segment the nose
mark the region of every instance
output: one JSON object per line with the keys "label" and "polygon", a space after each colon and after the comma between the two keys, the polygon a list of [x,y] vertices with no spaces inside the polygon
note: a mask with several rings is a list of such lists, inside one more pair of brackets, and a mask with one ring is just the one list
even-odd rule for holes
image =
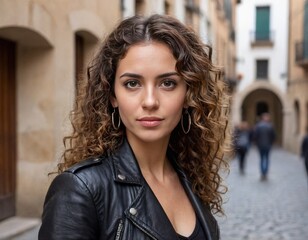
{"label": "nose", "polygon": [[142,103],[142,107],[146,109],[155,109],[159,106],[159,102],[157,90],[156,90],[155,86],[149,86],[145,88],[144,91]]}

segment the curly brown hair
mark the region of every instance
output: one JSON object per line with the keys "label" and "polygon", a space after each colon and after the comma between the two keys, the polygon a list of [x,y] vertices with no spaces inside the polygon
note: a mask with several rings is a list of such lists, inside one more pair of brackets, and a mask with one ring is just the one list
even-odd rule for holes
{"label": "curly brown hair", "polygon": [[62,172],[70,166],[87,158],[106,154],[115,150],[120,146],[125,135],[125,125],[116,130],[112,127],[111,116],[113,110],[110,99],[114,94],[114,81],[118,62],[123,58],[131,46],[141,42],[156,41],[167,45],[171,50],[176,61],[176,69],[187,85],[186,102],[189,106],[188,110],[192,120],[191,128],[188,134],[183,133],[180,122],[172,132],[169,145],[178,155],[178,162],[186,173],[192,184],[193,190],[202,200],[206,204],[210,206],[214,213],[219,212],[223,214],[222,205],[222,194],[226,192],[226,188],[222,184],[222,179],[219,169],[228,167],[227,161],[223,158],[225,150],[226,136],[226,131],[228,120],[228,100],[225,85],[222,79],[221,69],[214,66],[211,60],[212,48],[203,43],[194,31],[172,17],[156,14],[149,17],[135,16],[122,21],[105,40],[89,68],[87,73],[88,77],[83,90],[79,91],[74,109],[70,115],[73,131],[71,135],[64,138],[65,151],[62,158],[62,162],[58,164],[58,173]]}

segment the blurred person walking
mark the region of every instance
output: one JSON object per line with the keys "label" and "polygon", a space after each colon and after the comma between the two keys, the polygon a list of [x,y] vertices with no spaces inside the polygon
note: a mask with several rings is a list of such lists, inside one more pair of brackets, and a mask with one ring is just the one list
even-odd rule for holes
{"label": "blurred person walking", "polygon": [[262,113],[260,122],[256,124],[254,132],[254,138],[260,154],[260,162],[261,176],[261,180],[266,180],[267,178],[268,171],[269,167],[269,157],[270,151],[275,140],[276,135],[275,132],[273,125],[272,125],[269,113]]}
{"label": "blurred person walking", "polygon": [[246,121],[242,121],[238,126],[236,126],[234,133],[234,145],[237,157],[239,161],[239,169],[241,174],[244,174],[245,170],[245,168],[246,156],[251,143],[252,133],[248,123]]}
{"label": "blurred person walking", "polygon": [[302,141],[301,148],[301,155],[303,158],[305,162],[305,166],[307,175],[308,177],[308,125],[306,129],[306,134],[303,139]]}

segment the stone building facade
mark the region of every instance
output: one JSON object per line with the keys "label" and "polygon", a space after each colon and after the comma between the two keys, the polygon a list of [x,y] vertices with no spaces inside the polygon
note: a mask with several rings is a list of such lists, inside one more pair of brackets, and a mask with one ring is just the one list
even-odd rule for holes
{"label": "stone building facade", "polygon": [[288,53],[289,57],[288,66],[288,98],[290,102],[290,106],[289,125],[286,129],[287,140],[286,143],[286,148],[296,153],[299,153],[302,139],[308,128],[308,0],[290,0],[289,23],[289,44]]}
{"label": "stone building facade", "polygon": [[[217,63],[227,66],[227,76],[233,77],[235,70],[231,59],[235,59],[235,53],[234,40],[231,33],[234,25],[231,21],[230,8],[232,12],[235,1],[221,0],[217,1],[209,0],[123,0],[119,1],[99,0],[54,0],[50,1],[42,0],[0,0],[0,145],[0,221],[13,215],[32,217],[39,217],[41,213],[45,195],[50,182],[55,175],[48,176],[48,173],[55,171],[57,162],[60,158],[63,148],[62,139],[70,130],[68,115],[74,102],[77,76],[83,73],[96,48],[103,37],[123,18],[137,14],[143,14],[148,15],[152,13],[170,14],[178,18],[183,22],[193,27],[203,38],[205,42],[217,47],[216,58]],[[225,53],[230,54],[225,59]],[[218,53],[223,50],[223,54]]]}
{"label": "stone building facade", "polygon": [[275,0],[252,0],[248,1],[242,1],[237,7],[237,22],[236,26],[237,32],[236,39],[237,59],[236,70],[240,80],[233,97],[233,122],[236,124],[243,120],[254,126],[262,113],[267,112],[271,114],[272,121],[277,133],[277,144],[282,145],[286,144],[287,135],[286,130],[290,124],[288,121],[290,113],[289,101],[287,100],[288,44],[288,24],[289,4],[288,0],[275,1]]}
{"label": "stone building facade", "polygon": [[[43,199],[51,177],[48,178],[48,173],[54,171],[62,150],[62,139],[68,128],[68,114],[74,100],[76,63],[85,64],[92,55],[97,43],[121,17],[119,1],[101,1],[97,0],[85,1],[67,1],[55,0],[51,1],[37,0],[0,0],[0,15],[1,89],[1,127],[2,141],[1,152],[1,188],[0,207],[1,219],[15,214],[23,216],[39,216],[41,211]],[[76,48],[81,53],[77,57]]]}

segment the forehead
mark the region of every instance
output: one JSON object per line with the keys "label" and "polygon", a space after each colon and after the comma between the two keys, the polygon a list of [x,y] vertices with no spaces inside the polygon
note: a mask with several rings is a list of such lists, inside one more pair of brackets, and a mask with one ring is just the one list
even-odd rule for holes
{"label": "forehead", "polygon": [[132,67],[140,69],[145,68],[153,68],[157,67],[162,69],[171,67],[175,69],[176,60],[173,55],[171,50],[166,44],[158,42],[153,41],[149,42],[144,42],[133,45],[128,49],[125,55],[119,62],[117,70],[122,70],[129,67]]}

